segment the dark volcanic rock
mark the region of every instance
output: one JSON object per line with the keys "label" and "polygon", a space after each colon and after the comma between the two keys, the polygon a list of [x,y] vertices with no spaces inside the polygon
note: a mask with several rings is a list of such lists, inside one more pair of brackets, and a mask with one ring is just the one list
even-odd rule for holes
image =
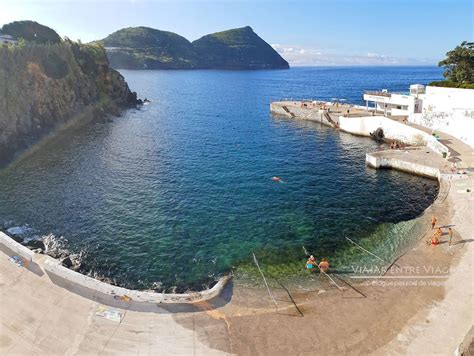
{"label": "dark volcanic rock", "polygon": [[24,238],[18,235],[10,234],[8,236],[14,240],[15,241],[19,243],[22,243],[24,239],[22,239]]}
{"label": "dark volcanic rock", "polygon": [[31,250],[40,249],[44,251],[45,250],[45,246],[42,240],[30,240],[24,245],[31,249]]}
{"label": "dark volcanic rock", "polygon": [[381,142],[383,141],[385,137],[384,132],[382,128],[377,128],[375,131],[370,133],[370,136],[376,141]]}
{"label": "dark volcanic rock", "polygon": [[60,261],[63,266],[67,268],[71,268],[73,265],[73,263],[70,257],[66,257],[64,258]]}

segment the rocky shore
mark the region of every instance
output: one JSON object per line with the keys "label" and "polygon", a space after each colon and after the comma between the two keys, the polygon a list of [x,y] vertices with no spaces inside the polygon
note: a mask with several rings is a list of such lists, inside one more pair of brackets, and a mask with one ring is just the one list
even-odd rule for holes
{"label": "rocky shore", "polygon": [[[135,107],[141,103],[136,94],[130,90],[122,75],[110,67],[104,47],[97,45],[87,45],[64,39],[55,43],[34,41],[0,46],[0,167],[9,163],[36,143],[74,121],[103,120],[110,116],[120,115],[122,110],[131,107]],[[46,27],[32,22],[24,21],[21,26],[33,26],[39,30]]]}

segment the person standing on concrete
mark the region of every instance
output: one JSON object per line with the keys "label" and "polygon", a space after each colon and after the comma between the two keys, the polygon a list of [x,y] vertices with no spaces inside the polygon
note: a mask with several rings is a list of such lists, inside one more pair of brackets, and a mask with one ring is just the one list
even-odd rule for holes
{"label": "person standing on concrete", "polygon": [[431,220],[431,225],[432,229],[434,229],[437,221],[437,219],[434,215]]}
{"label": "person standing on concrete", "polygon": [[449,242],[449,246],[453,245],[452,244],[453,232],[451,227],[448,228]]}

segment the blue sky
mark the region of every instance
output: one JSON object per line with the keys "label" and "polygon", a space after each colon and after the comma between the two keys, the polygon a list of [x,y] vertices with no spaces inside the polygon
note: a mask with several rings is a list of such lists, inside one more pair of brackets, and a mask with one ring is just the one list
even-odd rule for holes
{"label": "blue sky", "polygon": [[147,26],[178,33],[191,40],[216,31],[249,25],[264,39],[271,44],[293,65],[433,64],[442,59],[445,52],[464,40],[474,40],[473,27],[473,0],[272,0],[100,0],[0,0],[0,24],[23,19],[31,19],[53,28],[61,35],[86,42],[101,38],[118,29],[131,26]]}

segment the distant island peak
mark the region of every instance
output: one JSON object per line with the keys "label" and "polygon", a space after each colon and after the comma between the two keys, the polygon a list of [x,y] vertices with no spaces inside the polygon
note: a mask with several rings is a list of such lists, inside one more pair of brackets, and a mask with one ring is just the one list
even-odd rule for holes
{"label": "distant island peak", "polygon": [[103,44],[106,49],[111,66],[118,69],[238,69],[242,70],[257,69],[289,69],[289,64],[271,46],[255,33],[250,26],[226,30],[206,35],[192,42],[175,33],[142,26],[124,28],[114,32],[105,38],[96,42]]}

